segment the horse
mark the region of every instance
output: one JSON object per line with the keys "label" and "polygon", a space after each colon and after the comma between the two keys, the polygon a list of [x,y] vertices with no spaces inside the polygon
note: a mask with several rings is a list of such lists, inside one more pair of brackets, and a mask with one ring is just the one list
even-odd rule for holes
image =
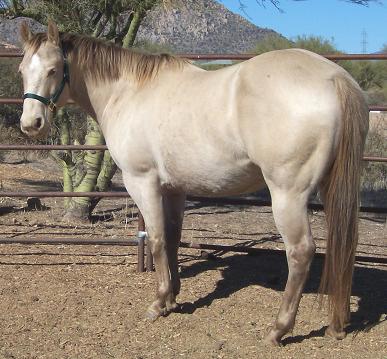
{"label": "horse", "polygon": [[292,49],[273,51],[216,71],[206,71],[183,59],[167,54],[152,55],[121,48],[109,43],[82,35],[59,33],[56,23],[50,22],[46,32],[33,34],[25,22],[19,29],[25,53],[20,66],[25,92],[21,119],[21,131],[32,137],[47,136],[55,108],[64,106],[70,98],[98,121],[113,159],[121,170],[125,187],[143,215],[154,261],[158,285],[156,298],[147,310],[147,317],[152,320],[177,310],[176,298],[180,291],[177,254],[181,235],[186,195],[219,196],[242,194],[268,187],[272,200],[272,210],[277,228],[285,243],[288,266],[288,278],[277,317],[265,338],[266,342],[279,346],[283,336],[293,328],[304,285],[316,247],[311,232],[307,209],[308,198],[316,191],[320,191],[326,215],[328,231],[326,255],[319,291],[322,299],[328,297],[329,324],[325,333],[338,339],[345,338],[345,328],[350,318],[350,295],[358,233],[359,182],[363,149],[368,129],[368,109],[360,87],[346,71],[333,62],[306,50]]}

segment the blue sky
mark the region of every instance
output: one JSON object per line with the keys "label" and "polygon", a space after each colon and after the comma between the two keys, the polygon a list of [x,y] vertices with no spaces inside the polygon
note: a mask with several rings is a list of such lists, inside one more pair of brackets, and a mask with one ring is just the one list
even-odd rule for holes
{"label": "blue sky", "polygon": [[[303,1],[281,0],[280,2],[283,13],[280,12],[267,0],[265,8],[259,5],[260,0],[241,0],[246,6],[245,11],[248,15],[250,21],[259,26],[270,28],[291,39],[299,35],[310,35],[321,36],[327,39],[332,39],[338,49],[347,53],[362,53],[362,31],[366,31],[367,49],[367,53],[379,52],[383,45],[387,43],[387,1],[383,0],[378,3],[372,3],[367,7],[352,4],[346,1],[334,0],[307,0]],[[239,0],[217,0],[229,9],[246,17],[240,9]]]}

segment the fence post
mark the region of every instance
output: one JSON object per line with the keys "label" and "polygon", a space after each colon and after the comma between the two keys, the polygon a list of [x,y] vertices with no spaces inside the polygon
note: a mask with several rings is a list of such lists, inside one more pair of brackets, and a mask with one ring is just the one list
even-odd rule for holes
{"label": "fence post", "polygon": [[144,256],[145,252],[144,250],[146,233],[145,230],[145,225],[143,217],[140,211],[138,213],[138,231],[137,235],[138,243],[138,250],[137,271],[139,272],[143,272],[145,271],[144,260]]}
{"label": "fence post", "polygon": [[146,267],[146,272],[152,272],[153,270],[153,258],[148,240],[146,240],[146,265],[144,269],[144,244],[146,237],[147,239],[147,234],[145,230],[145,224],[144,219],[140,211],[138,211],[138,272],[144,272]]}
{"label": "fence post", "polygon": [[147,237],[146,250],[146,271],[148,272],[152,272],[153,270],[153,255],[152,255],[150,246],[148,238]]}

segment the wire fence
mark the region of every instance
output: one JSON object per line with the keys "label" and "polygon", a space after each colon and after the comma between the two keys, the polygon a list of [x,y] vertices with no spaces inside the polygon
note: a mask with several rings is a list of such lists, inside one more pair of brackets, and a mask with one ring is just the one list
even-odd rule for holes
{"label": "wire fence", "polygon": [[[137,245],[138,249],[138,257],[137,268],[139,272],[153,270],[153,263],[150,251],[149,246],[144,247],[145,241],[145,225],[141,213],[139,213],[138,230],[138,234],[136,239],[111,240],[103,239],[96,239],[90,240],[86,239],[64,238],[30,239],[0,238],[0,243],[49,244],[96,244],[119,245]],[[1,191],[0,197],[97,197],[101,198],[106,197],[129,197],[128,192],[57,192],[53,191],[15,192],[11,192]],[[0,144],[0,151],[31,150],[107,150],[107,145],[22,145]],[[257,254],[271,252],[275,254],[284,255],[284,251],[242,247],[238,246],[226,246],[205,244],[181,243],[181,247],[202,249],[243,252],[253,254]],[[177,56],[196,61],[213,61],[220,60],[243,61],[249,59],[256,55],[249,54],[245,55],[235,54],[181,54]],[[349,60],[387,60],[387,54],[335,54],[324,56],[332,61]],[[357,260],[364,262],[387,263],[387,258],[379,258],[372,256],[357,256]],[[0,104],[22,105],[23,101],[21,98],[3,98],[0,98]],[[0,57],[20,58],[23,54],[19,51],[9,51],[1,50]],[[369,155],[365,155],[362,160],[373,162],[387,162],[387,157],[380,157]],[[246,200],[241,200],[225,198],[223,199],[216,199],[217,203],[235,203],[247,204]],[[370,111],[383,111],[387,112],[387,106],[379,105],[369,106]],[[369,208],[364,210],[379,212],[385,212],[385,209],[377,208]],[[205,200],[204,198],[196,197],[192,197],[193,200]],[[270,203],[263,203],[261,200],[261,205],[270,205]],[[146,268],[144,258],[146,252]],[[318,256],[325,256],[321,252]]]}

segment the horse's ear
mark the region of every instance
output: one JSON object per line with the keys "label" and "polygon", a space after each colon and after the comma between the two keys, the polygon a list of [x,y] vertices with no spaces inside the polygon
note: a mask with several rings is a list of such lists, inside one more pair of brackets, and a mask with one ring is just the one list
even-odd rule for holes
{"label": "horse's ear", "polygon": [[33,35],[26,21],[23,21],[21,24],[19,33],[20,35],[21,40],[23,44],[27,42],[31,39]]}
{"label": "horse's ear", "polygon": [[49,41],[54,44],[54,45],[59,46],[60,41],[59,36],[59,31],[57,26],[53,21],[49,20],[48,22],[47,35],[48,41]]}

